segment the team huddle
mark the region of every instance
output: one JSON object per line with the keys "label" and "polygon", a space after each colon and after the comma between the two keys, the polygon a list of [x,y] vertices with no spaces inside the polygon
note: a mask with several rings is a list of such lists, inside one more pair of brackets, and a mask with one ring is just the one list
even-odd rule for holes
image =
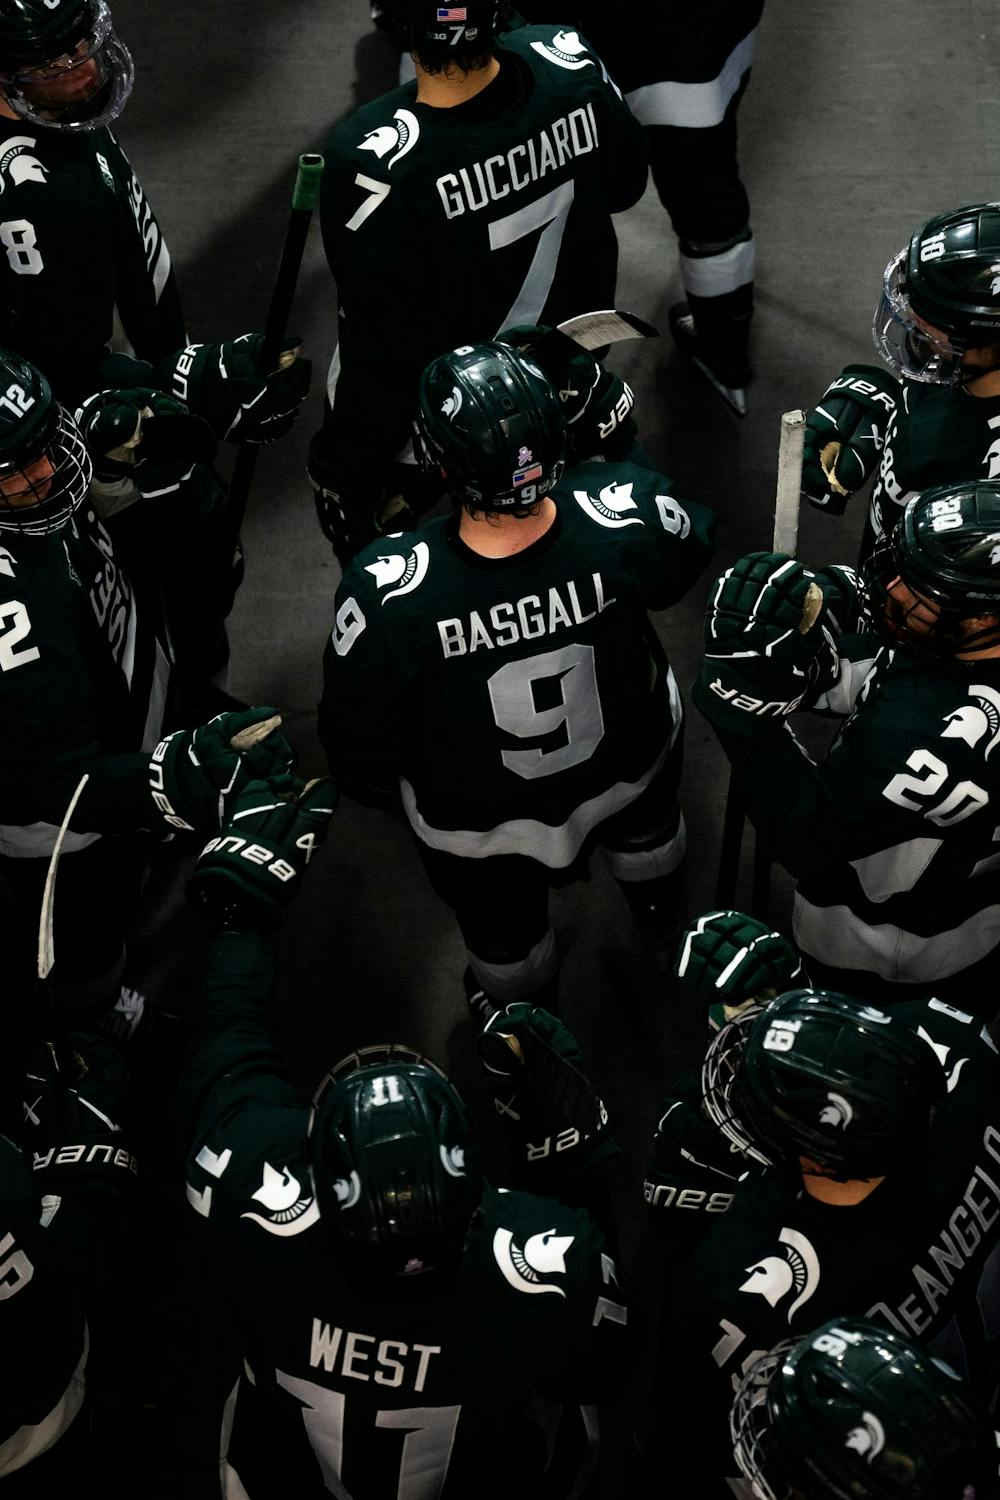
{"label": "team huddle", "polygon": [[[784,552],[750,552],[719,573],[714,511],[674,491],[639,441],[643,414],[603,355],[644,326],[615,308],[614,222],[654,180],[680,239],[686,298],[669,316],[676,343],[733,413],[746,411],[754,247],[735,159],[735,122],[761,6],[714,0],[712,41],[680,0],[654,6],[677,77],[621,77],[601,46],[601,7],[526,5],[385,0],[374,8],[416,73],[336,126],[327,153],[320,221],[339,300],[339,338],[308,463],[319,521],[339,563],[317,720],[329,775],[304,781],[278,706],[246,706],[227,692],[227,618],[243,575],[231,495],[213,465],[220,445],[281,442],[303,410],[311,363],[253,331],[192,343],[163,234],[114,134],[135,71],[104,0],[0,0],[0,243],[0,904],[12,1001],[0,1072],[0,1469],[14,1499],[99,1481],[92,1443],[109,1355],[103,1298],[124,1258],[150,1108],[149,1057],[168,1074],[170,1127],[153,1167],[240,1351],[211,1489],[233,1500],[445,1500],[598,1495],[599,1408],[629,1393],[631,1492],[786,1500],[1000,1500],[994,1409],[1000,1375],[1000,1061],[992,1038],[1000,946],[1000,757],[1000,222],[1000,204],[980,203],[929,217],[887,266],[873,325],[880,365],[850,364],[807,412],[802,497],[831,514],[871,486],[861,560],[810,567]],[[280,930],[343,798],[397,812],[461,934],[477,1059],[507,1142],[503,1182],[486,1175],[481,1129],[440,1066],[421,1051],[363,1034],[305,1101],[289,1080],[275,1013]],[[550,891],[580,878],[601,851],[641,944],[663,955],[704,1020],[703,1055],[669,1079],[647,1161],[629,1159],[562,1013]],[[749,818],[795,885],[790,932],[731,908],[696,914],[683,907],[685,698],[711,724]],[[186,895],[214,926],[188,1036],[165,1038],[153,1006],[129,986],[129,944],[153,860],[195,857]],[[611,1174],[645,1198],[665,1291],[655,1327],[619,1246]],[[652,617],[697,591],[705,599],[704,659],[693,686],[678,681]],[[804,712],[842,721],[822,758],[807,755],[794,726]]]}

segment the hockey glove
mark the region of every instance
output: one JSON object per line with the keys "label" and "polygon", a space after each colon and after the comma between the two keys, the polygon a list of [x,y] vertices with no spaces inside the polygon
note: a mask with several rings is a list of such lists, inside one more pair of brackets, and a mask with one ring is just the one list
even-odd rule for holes
{"label": "hockey glove", "polygon": [[877,468],[889,421],[894,412],[901,387],[898,381],[882,368],[865,365],[850,365],[832,382],[816,407],[807,412],[801,484],[802,494],[813,506],[835,515],[843,514],[848,496],[862,487]]}
{"label": "hockey glove", "polygon": [[256,708],[237,713],[225,713],[192,730],[179,730],[161,741],[151,754],[149,765],[149,788],[157,813],[171,829],[214,833],[221,827],[232,804],[251,780],[265,780],[291,770],[295,754],[279,731],[280,715],[272,708]]}
{"label": "hockey glove", "polygon": [[542,325],[518,325],[502,332],[498,339],[535,359],[559,393],[567,426],[568,446],[567,463],[573,464],[594,456],[602,456],[612,461],[623,458],[637,441],[637,425],[633,415],[634,397],[631,388],[617,375],[605,369],[593,355],[560,330]]}
{"label": "hockey glove", "polygon": [[288,775],[249,783],[229,811],[224,828],[204,847],[187,887],[188,899],[228,926],[250,931],[275,932],[282,926],[316,848],[323,843],[338,799],[330,778],[311,781],[303,790],[296,779]]}
{"label": "hockey glove", "polygon": [[707,912],[690,925],[682,936],[675,971],[685,988],[708,1009],[710,1023],[716,1030],[734,1017],[744,1005],[764,1000],[807,983],[800,956],[789,940],[763,923],[737,910]]}
{"label": "hockey glove", "polygon": [[128,1143],[133,1113],[132,1081],[116,1048],[106,1039],[82,1033],[71,1033],[54,1042],[37,1040],[30,1048],[24,1075],[24,1146],[31,1151],[36,1182],[42,1195],[88,1196],[119,1203],[126,1198],[135,1180],[136,1162]]}
{"label": "hockey glove", "polygon": [[276,369],[266,370],[261,367],[264,336],[256,332],[224,343],[191,345],[167,361],[157,372],[158,381],[209,423],[215,435],[239,442],[258,444],[273,442],[286,434],[296,420],[309,389],[312,362],[295,356],[300,343],[296,338],[286,340]]}
{"label": "hockey glove", "polygon": [[493,1096],[496,1110],[508,1124],[514,1152],[521,1164],[576,1175],[620,1150],[607,1134],[607,1109],[578,1065],[582,1059],[576,1040],[565,1025],[542,1008],[518,1001],[492,1016],[477,1041],[480,1060]]}
{"label": "hockey glove", "polygon": [[[644,1177],[643,1194],[648,1205],[657,1211],[659,1225],[675,1231],[707,1229],[716,1216],[731,1208],[737,1190],[760,1172],[759,1165],[748,1160],[703,1115],[700,1108],[700,1084],[692,1075],[679,1080],[676,1094],[667,1100],[653,1136],[653,1153]],[[670,1211],[669,1222],[661,1219],[661,1211]]]}
{"label": "hockey glove", "polygon": [[343,568],[363,546],[375,539],[377,532],[375,517],[376,506],[380,504],[382,492],[363,494],[342,484],[338,467],[330,455],[331,441],[326,429],[322,427],[313,437],[310,443],[306,474],[313,491],[317,517],[322,530]]}
{"label": "hockey glove", "polygon": [[836,676],[838,660],[836,642],[823,617],[823,596],[813,573],[791,557],[773,553],[749,553],[718,577],[706,614],[705,631],[706,656],[691,697],[703,714],[720,729],[747,735],[774,734],[814,684]]}
{"label": "hockey glove", "polygon": [[113,495],[128,491],[133,485],[140,498],[154,498],[177,489],[196,464],[213,462],[218,444],[207,423],[174,398],[146,386],[102,391],[90,396],[75,414],[93,462],[97,493]]}

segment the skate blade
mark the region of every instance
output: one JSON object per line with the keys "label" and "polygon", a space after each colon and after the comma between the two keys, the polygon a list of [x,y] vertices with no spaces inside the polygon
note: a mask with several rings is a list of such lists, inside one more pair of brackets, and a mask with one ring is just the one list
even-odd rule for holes
{"label": "skate blade", "polygon": [[745,417],[747,409],[746,388],[736,387],[729,387],[723,384],[713,372],[710,367],[695,355],[690,354],[693,363],[703,375],[714,390],[734,413],[740,417]]}

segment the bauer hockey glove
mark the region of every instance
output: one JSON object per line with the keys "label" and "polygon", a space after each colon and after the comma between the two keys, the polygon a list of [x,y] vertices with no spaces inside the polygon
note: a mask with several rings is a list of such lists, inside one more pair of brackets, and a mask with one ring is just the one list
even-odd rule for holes
{"label": "bauer hockey glove", "polygon": [[206,724],[191,730],[179,730],[158,743],[149,761],[149,789],[157,813],[171,829],[214,833],[225,820],[228,811],[249,781],[263,780],[292,770],[295,754],[278,730],[281,718],[274,708],[255,708],[240,712],[220,714]]}
{"label": "bauer hockey glove", "polygon": [[838,667],[837,642],[823,615],[823,597],[814,573],[789,556],[773,553],[749,553],[724,572],[716,581],[705,618],[705,659],[692,693],[693,700],[705,717],[722,730],[747,735],[774,734],[814,685],[835,678]]}
{"label": "bauer hockey glove", "polygon": [[501,333],[497,339],[534,358],[558,392],[567,426],[568,447],[567,462],[573,464],[598,455],[612,461],[624,458],[637,441],[637,425],[633,415],[634,395],[628,384],[619,376],[604,368],[591,352],[583,348],[561,330],[541,325],[517,325]]}
{"label": "bauer hockey glove", "polygon": [[24,1074],[23,1091],[24,1126],[20,1140],[30,1152],[36,1182],[42,1195],[97,1197],[114,1203],[126,1199],[136,1176],[136,1161],[128,1142],[134,1105],[131,1079],[116,1048],[108,1040],[83,1033],[70,1033],[54,1041],[37,1040],[30,1046]]}
{"label": "bauer hockey glove", "polygon": [[648,1205],[656,1212],[657,1226],[674,1231],[707,1229],[716,1216],[729,1210],[740,1187],[761,1172],[760,1165],[750,1161],[707,1120],[700,1109],[700,1082],[691,1074],[679,1079],[675,1093],[668,1099],[654,1133],[652,1155],[644,1175],[643,1194]]}
{"label": "bauer hockey glove", "polygon": [[808,983],[797,949],[783,935],[754,918],[734,909],[709,912],[692,923],[682,935],[674,972],[687,990],[707,1009],[710,1024],[716,1031],[746,1005],[762,1001]]}
{"label": "bauer hockey glove", "polygon": [[251,333],[223,343],[191,345],[169,359],[156,373],[157,380],[208,422],[217,436],[236,442],[266,444],[285,436],[296,420],[309,389],[311,374],[311,361],[297,357],[298,339],[285,340],[276,369],[262,369],[264,334]]}
{"label": "bauer hockey glove", "polygon": [[491,1017],[477,1041],[479,1057],[499,1115],[506,1121],[518,1164],[574,1176],[620,1150],[607,1134],[607,1108],[579,1067],[582,1058],[577,1042],[566,1026],[544,1009],[516,1001]]}
{"label": "bauer hockey glove", "polygon": [[218,444],[206,421],[190,412],[183,403],[148,386],[100,391],[89,397],[75,415],[93,462],[96,498],[118,502],[110,508],[119,509],[133,497],[133,491],[142,499],[156,498],[177,490],[196,464],[213,462]]}
{"label": "bauer hockey glove", "polygon": [[832,382],[818,404],[807,413],[804,441],[801,493],[814,506],[836,516],[844,513],[847,497],[862,487],[878,466],[889,422],[895,411],[900,389],[899,381],[878,366],[850,365]]}
{"label": "bauer hockey glove", "polygon": [[324,842],[338,797],[329,777],[312,781],[303,788],[295,778],[287,775],[248,784],[229,811],[224,827],[204,848],[186,888],[189,899],[213,917],[242,930],[273,932],[281,928],[315,850]]}

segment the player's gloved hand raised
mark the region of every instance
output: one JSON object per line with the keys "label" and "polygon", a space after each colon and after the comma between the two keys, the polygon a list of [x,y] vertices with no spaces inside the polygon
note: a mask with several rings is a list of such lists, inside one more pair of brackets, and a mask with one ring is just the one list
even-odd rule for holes
{"label": "player's gloved hand raised", "polygon": [[674,970],[684,986],[708,1011],[710,1024],[717,1029],[734,1017],[744,1005],[760,1002],[807,983],[801,959],[793,944],[780,933],[745,913],[731,909],[710,912],[693,921],[682,935]]}
{"label": "player's gloved hand raised", "polygon": [[134,1105],[132,1082],[117,1049],[106,1039],[83,1033],[69,1033],[56,1041],[38,1040],[30,1044],[23,1079],[24,1123],[21,1144],[30,1152],[35,1178],[42,1195],[86,1195],[114,1203],[126,1199],[136,1178],[136,1163],[130,1144]]}
{"label": "player's gloved hand raised", "polygon": [[278,729],[282,719],[274,708],[254,708],[240,712],[219,714],[206,724],[190,730],[179,730],[162,740],[153,751],[149,763],[149,789],[157,813],[170,828],[214,833],[223,823],[230,808],[250,780],[265,780],[293,769],[295,754]]}
{"label": "player's gloved hand raised", "polygon": [[254,444],[272,443],[287,433],[297,418],[309,389],[312,361],[297,357],[298,339],[286,339],[276,366],[264,369],[263,356],[264,334],[250,333],[228,342],[190,345],[158,369],[156,379],[208,422],[218,437]]}
{"label": "player's gloved hand raised", "polygon": [[[760,1167],[740,1153],[702,1113],[700,1084],[694,1075],[684,1075],[666,1102],[654,1133],[652,1155],[644,1175],[643,1198],[656,1212],[660,1225],[674,1231],[698,1231],[708,1228],[718,1214],[728,1211],[740,1186],[760,1173]],[[669,1213],[669,1222],[660,1216]]]}
{"label": "player's gloved hand raised", "polygon": [[894,414],[901,384],[884,369],[867,365],[849,365],[830,385],[818,404],[806,414],[801,488],[803,496],[816,507],[836,516],[844,513],[847,497],[862,487],[877,468],[890,418]]}
{"label": "player's gloved hand raised", "polygon": [[542,325],[517,325],[500,333],[497,339],[533,357],[558,390],[567,425],[569,464],[597,455],[613,461],[624,457],[637,441],[637,425],[633,414],[634,396],[630,387],[621,377],[603,367],[593,354],[560,330]]}
{"label": "player's gloved hand raised", "polygon": [[722,574],[714,586],[705,618],[705,659],[691,697],[703,714],[719,728],[738,734],[774,734],[811,688],[835,679],[838,668],[837,644],[823,617],[823,597],[814,573],[789,556],[773,553],[749,553]]}
{"label": "player's gloved hand raised", "polygon": [[208,424],[176,399],[150,387],[134,387],[100,391],[86,399],[75,416],[92,459],[97,486],[119,486],[131,482],[142,498],[151,498],[174,490],[196,464],[213,462],[218,444]]}
{"label": "player's gloved hand raised", "polygon": [[479,1056],[497,1111],[508,1124],[514,1151],[522,1164],[575,1176],[619,1149],[607,1134],[607,1109],[578,1065],[583,1061],[576,1040],[566,1026],[547,1011],[524,1002],[514,1002],[492,1016],[477,1041]]}
{"label": "player's gloved hand raised", "polygon": [[281,927],[315,850],[324,842],[337,800],[336,790],[329,777],[311,781],[304,787],[294,776],[286,775],[249,783],[230,807],[225,824],[203,850],[187,886],[188,897],[213,917],[242,930],[272,932]]}

